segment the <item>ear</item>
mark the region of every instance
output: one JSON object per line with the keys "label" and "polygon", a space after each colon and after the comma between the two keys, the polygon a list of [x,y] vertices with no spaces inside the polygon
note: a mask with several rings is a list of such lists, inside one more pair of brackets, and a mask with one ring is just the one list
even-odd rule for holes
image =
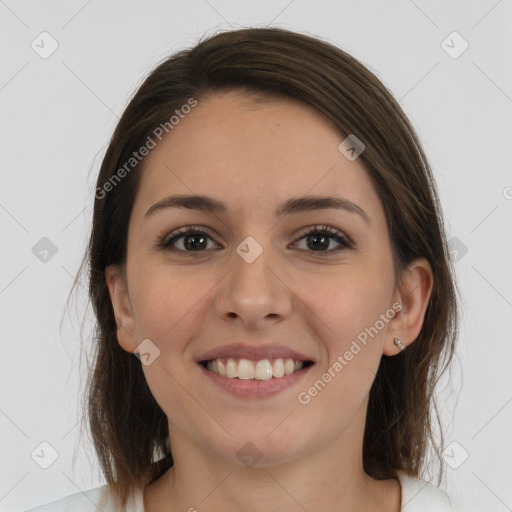
{"label": "ear", "polygon": [[399,339],[405,347],[415,341],[419,334],[423,325],[424,318],[431,294],[433,285],[433,273],[429,262],[424,258],[420,258],[413,261],[404,272],[402,281],[395,293],[394,302],[401,304],[402,308],[397,312],[388,325],[387,336],[382,354],[390,356],[396,355],[400,350],[394,342],[395,337]]}
{"label": "ear", "polygon": [[135,331],[135,324],[133,315],[133,311],[128,291],[126,276],[124,269],[116,265],[112,265],[106,268],[105,273],[106,280],[109,291],[117,326],[117,335],[118,341],[122,348],[128,352],[133,353],[137,345]]}

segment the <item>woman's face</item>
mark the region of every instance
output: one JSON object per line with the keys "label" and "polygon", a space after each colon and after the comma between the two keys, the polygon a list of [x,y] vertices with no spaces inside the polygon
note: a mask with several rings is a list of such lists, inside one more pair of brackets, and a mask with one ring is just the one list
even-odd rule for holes
{"label": "woman's face", "polygon": [[[240,93],[232,92],[201,100],[149,154],[129,223],[126,275],[111,269],[106,273],[117,318],[119,343],[130,353],[140,349],[143,371],[155,398],[169,419],[171,446],[177,439],[204,452],[242,464],[250,458],[265,465],[300,457],[339,442],[360,449],[368,397],[382,354],[394,355],[393,335],[410,342],[400,329],[401,312],[391,319],[403,300],[395,286],[390,243],[383,208],[360,159],[350,160],[337,148],[344,139],[313,109],[292,100],[276,100],[255,104]],[[187,207],[160,203],[171,196],[207,196],[212,202],[190,201]],[[304,200],[330,197],[339,200],[340,207],[317,208]],[[301,360],[305,368],[281,377],[287,358]],[[213,370],[249,378],[254,371],[260,379],[230,378],[208,369],[205,361],[214,359]],[[175,232],[190,225],[196,233],[185,235]],[[316,226],[321,233],[307,234]]]}

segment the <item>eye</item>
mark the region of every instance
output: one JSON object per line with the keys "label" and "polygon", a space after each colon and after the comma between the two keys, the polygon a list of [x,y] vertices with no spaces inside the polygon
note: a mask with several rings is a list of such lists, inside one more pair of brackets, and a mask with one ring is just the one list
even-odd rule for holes
{"label": "eye", "polygon": [[[202,252],[202,250],[207,248],[209,238],[211,240],[210,235],[200,229],[196,228],[193,226],[189,226],[180,228],[159,240],[157,248],[166,251],[176,252],[188,255],[193,255],[194,252]],[[180,240],[180,247],[176,247],[175,244]]]}
{"label": "eye", "polygon": [[[299,240],[306,239],[306,247],[302,249],[311,253],[316,253],[320,256],[329,255],[335,252],[338,252],[344,249],[348,249],[353,248],[353,243],[344,235],[339,231],[329,226],[323,225],[325,226],[314,226],[308,229]],[[333,240],[338,243],[338,247],[329,249],[330,244]]]}
{"label": "eye", "polygon": [[[164,251],[179,253],[183,255],[191,256],[195,253],[202,252],[206,249],[212,249],[212,247],[208,247],[208,240],[212,240],[212,237],[204,231],[194,226],[182,227],[159,239],[157,243],[157,248]],[[329,226],[315,226],[308,228],[298,240],[306,239],[306,247],[300,249],[311,253],[315,253],[321,256],[328,255],[349,248],[353,248],[353,243],[344,235],[339,231]],[[333,241],[339,245],[334,248],[329,248]],[[292,245],[298,245],[297,241]]]}

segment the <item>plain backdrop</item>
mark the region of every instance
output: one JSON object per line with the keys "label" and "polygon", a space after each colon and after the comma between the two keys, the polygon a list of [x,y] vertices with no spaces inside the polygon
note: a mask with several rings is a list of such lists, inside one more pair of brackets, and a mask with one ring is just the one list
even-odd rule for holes
{"label": "plain backdrop", "polygon": [[442,382],[441,410],[446,440],[446,477],[441,485],[453,499],[457,510],[485,512],[512,510],[512,373],[512,273],[510,269],[512,242],[512,59],[512,3],[506,0],[458,1],[391,0],[385,1],[329,1],[283,0],[251,2],[245,0],[135,1],[28,1],[0,0],[0,214],[1,236],[0,297],[2,356],[0,362],[0,511],[19,511],[103,484],[87,431],[81,436],[80,398],[85,377],[84,353],[91,344],[92,319],[83,281],[66,309],[66,302],[89,235],[96,175],[109,138],[127,102],[149,71],[166,55],[195,44],[201,36],[228,29],[272,25],[316,35],[352,54],[373,71],[397,98],[419,134],[437,179],[451,245],[457,254],[456,270],[463,302],[461,332],[450,381]]}

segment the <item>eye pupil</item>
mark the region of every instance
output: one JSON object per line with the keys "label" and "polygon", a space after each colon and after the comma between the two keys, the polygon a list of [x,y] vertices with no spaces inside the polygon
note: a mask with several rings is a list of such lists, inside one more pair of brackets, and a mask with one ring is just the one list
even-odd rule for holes
{"label": "eye pupil", "polygon": [[[329,238],[324,235],[312,235],[308,236],[308,240],[312,239],[316,241],[320,239],[321,241],[319,244],[315,242],[311,245],[313,245],[313,249],[311,250],[315,250],[319,248],[324,249],[328,248],[329,244]],[[310,247],[310,245],[308,242],[308,247]]]}
{"label": "eye pupil", "polygon": [[[202,249],[206,247],[206,239],[204,235],[196,234],[192,234],[194,235],[186,235],[184,238],[184,244],[187,250],[193,250]],[[194,239],[198,239],[201,241],[197,242],[193,242]]]}

